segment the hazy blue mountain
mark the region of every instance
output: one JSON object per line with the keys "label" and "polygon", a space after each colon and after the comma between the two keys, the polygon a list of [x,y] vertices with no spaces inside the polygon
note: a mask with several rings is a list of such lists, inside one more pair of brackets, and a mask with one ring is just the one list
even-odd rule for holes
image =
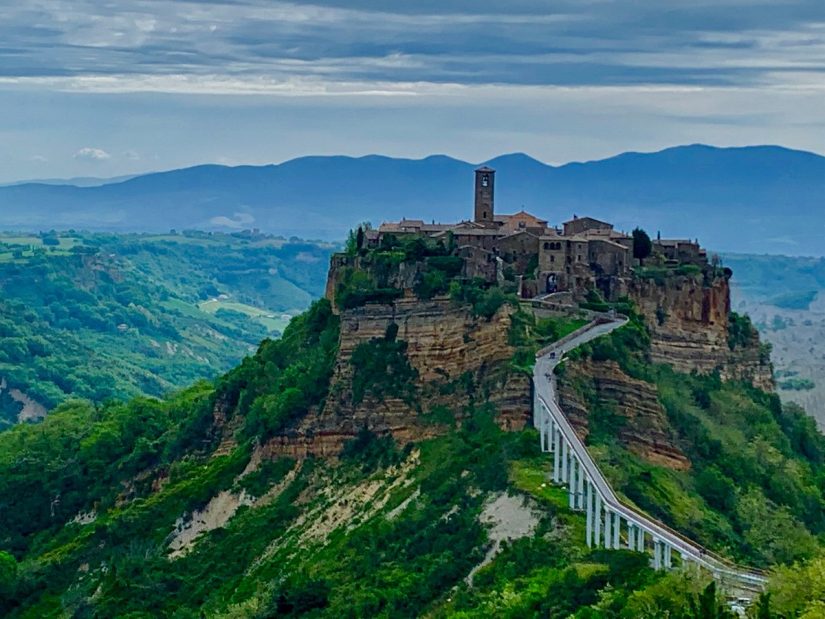
{"label": "hazy blue mountain", "polygon": [[33,179],[3,183],[0,183],[0,187],[28,184],[68,185],[80,187],[84,187],[97,186],[121,182],[139,176],[135,174],[127,175],[106,178],[100,177],[83,177],[61,178],[55,178]]}
{"label": "hazy blue mountain", "polygon": [[[471,214],[473,164],[440,155],[414,161],[375,156],[360,157],[302,157],[277,165],[232,167],[208,165],[144,175],[121,182],[92,187],[26,184],[0,188],[0,228],[81,228],[99,230],[161,231],[171,228],[231,229],[256,227],[269,232],[313,238],[340,239],[356,222],[409,218],[444,221],[465,219]],[[825,255],[825,156],[773,146],[727,148],[693,145],[672,148],[654,153],[627,153],[600,161],[550,166],[522,154],[503,155],[485,163],[497,169],[497,212],[513,212],[523,207],[557,224],[576,214],[606,218],[625,230],[640,225],[669,237],[700,237],[707,246],[724,251]]]}

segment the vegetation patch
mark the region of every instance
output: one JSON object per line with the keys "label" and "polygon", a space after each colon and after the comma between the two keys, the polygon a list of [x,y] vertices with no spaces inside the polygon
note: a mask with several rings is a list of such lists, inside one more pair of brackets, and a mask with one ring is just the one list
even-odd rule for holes
{"label": "vegetation patch", "polygon": [[384,339],[375,339],[358,344],[352,353],[351,362],[353,370],[352,386],[353,404],[358,406],[368,394],[379,401],[385,397],[397,397],[411,404],[416,388],[415,383],[418,373],[410,364],[406,353],[407,343],[396,339],[398,327],[393,323],[388,327]]}
{"label": "vegetation patch", "polygon": [[[31,237],[0,235],[0,379],[49,410],[70,399],[86,399],[99,403],[112,399],[122,400],[139,395],[162,396],[204,378],[210,379],[235,365],[268,335],[279,336],[286,326],[282,315],[302,312],[323,290],[327,259],[333,247],[269,237],[252,240],[238,235],[195,233],[162,235],[65,233],[49,233]],[[0,398],[0,429],[16,422],[19,408]]]}
{"label": "vegetation patch", "polygon": [[786,380],[780,381],[777,384],[778,388],[783,390],[802,391],[811,390],[815,388],[815,384],[811,379],[805,378],[793,377]]}

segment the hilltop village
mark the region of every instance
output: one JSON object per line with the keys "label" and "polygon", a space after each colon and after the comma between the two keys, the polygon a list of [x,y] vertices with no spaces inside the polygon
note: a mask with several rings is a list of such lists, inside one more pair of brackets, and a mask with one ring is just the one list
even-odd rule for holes
{"label": "hilltop village", "polygon": [[[625,295],[632,268],[640,266],[638,251],[634,257],[634,236],[614,229],[613,224],[590,217],[575,217],[557,226],[551,226],[548,221],[523,210],[514,214],[498,214],[495,210],[495,170],[485,166],[475,170],[474,219],[453,223],[428,223],[414,218],[382,223],[378,229],[364,230],[363,242],[368,249],[390,246],[398,240],[418,236],[439,240],[453,248],[453,253],[463,259],[463,276],[467,278],[481,278],[492,284],[508,278],[517,282],[519,297],[526,298],[563,293],[572,294],[573,298],[582,298],[591,290],[598,290],[609,300]],[[693,265],[701,270],[708,265],[707,253],[696,241],[657,238],[652,240],[648,248],[649,257],[642,256],[645,266],[674,268],[683,265]]]}

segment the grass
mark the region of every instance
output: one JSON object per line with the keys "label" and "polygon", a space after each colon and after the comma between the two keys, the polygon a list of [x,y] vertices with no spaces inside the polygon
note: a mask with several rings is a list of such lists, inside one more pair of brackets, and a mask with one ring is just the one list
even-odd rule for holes
{"label": "grass", "polygon": [[512,484],[519,490],[531,495],[541,502],[562,510],[569,508],[568,492],[563,488],[553,485],[551,479],[552,455],[544,455],[535,458],[519,460],[511,462],[509,474]]}
{"label": "grass", "polygon": [[230,310],[244,314],[255,319],[262,324],[271,332],[277,331],[282,333],[288,324],[292,317],[288,314],[279,314],[246,304],[237,302],[217,299],[212,299],[201,302],[198,306],[201,310],[214,315],[220,309]]}
{"label": "grass", "polygon": [[[44,247],[41,237],[33,235],[11,236],[7,236],[0,234],[0,244],[23,246]],[[75,237],[64,237],[62,236],[58,238],[59,242],[59,246],[49,246],[66,250],[84,242],[80,239]]]}

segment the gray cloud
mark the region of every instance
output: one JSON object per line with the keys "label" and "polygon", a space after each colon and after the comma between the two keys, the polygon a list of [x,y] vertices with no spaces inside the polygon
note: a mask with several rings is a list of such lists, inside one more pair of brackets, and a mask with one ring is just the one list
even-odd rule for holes
{"label": "gray cloud", "polygon": [[[439,151],[476,162],[509,151],[525,151],[548,162],[598,158],[626,150],[652,150],[680,143],[705,142],[728,145],[776,143],[824,153],[825,5],[822,0],[563,0],[418,0],[408,3],[368,0],[318,0],[292,3],[267,0],[119,0],[29,0],[5,7],[0,25],[0,111],[7,148],[0,150],[0,181],[43,176],[45,155],[50,176],[88,175],[91,161],[108,174],[125,174],[219,160],[234,163],[265,163],[310,153],[385,154],[419,157]],[[71,157],[82,144],[106,144],[98,157],[92,146]]]}
{"label": "gray cloud", "polygon": [[165,76],[179,80],[208,78],[278,82],[299,79],[325,84],[341,82],[380,82],[384,84],[434,83],[589,86],[653,84],[751,86],[786,85],[785,75],[793,72],[795,85],[821,83],[825,68],[825,4],[820,0],[773,2],[732,0],[704,3],[681,0],[641,0],[634,2],[521,0],[503,5],[499,2],[452,0],[405,3],[323,0],[308,4],[249,0],[245,2],[198,2],[134,0],[105,4],[90,0],[34,0],[9,9],[0,27],[0,76],[10,79],[61,77],[119,79],[130,84],[129,76]]}

